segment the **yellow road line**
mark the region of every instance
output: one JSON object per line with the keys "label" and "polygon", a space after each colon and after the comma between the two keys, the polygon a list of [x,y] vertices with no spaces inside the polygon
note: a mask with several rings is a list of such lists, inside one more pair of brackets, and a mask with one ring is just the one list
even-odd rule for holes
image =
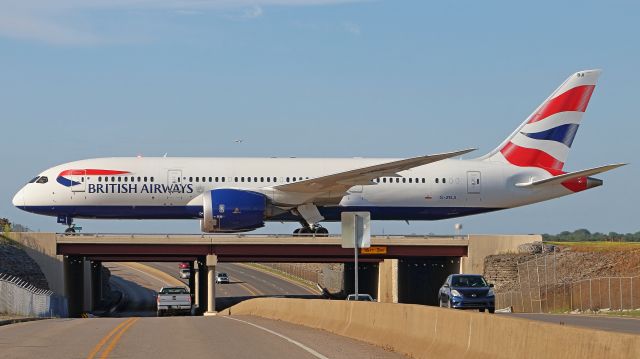
{"label": "yellow road line", "polygon": [[141,318],[135,318],[119,331],[112,340],[109,345],[103,352],[100,358],[101,359],[109,358],[108,357],[111,352],[115,347],[118,342],[122,336],[131,326]]}
{"label": "yellow road line", "polygon": [[95,356],[101,349],[104,345],[115,333],[129,322],[133,320],[133,318],[129,318],[118,325],[112,330],[96,345],[88,356],[87,359],[93,359]]}
{"label": "yellow road line", "polygon": [[[261,293],[254,287],[246,283],[237,283],[246,290],[250,292],[252,295],[257,296],[261,295]],[[251,288],[255,289],[255,291],[251,289]]]}
{"label": "yellow road line", "polygon": [[312,289],[309,287],[292,279],[278,273],[275,273],[267,269],[259,267],[260,265],[253,266],[249,264],[243,263],[236,263],[236,265],[243,267],[263,273],[271,276],[288,282],[299,287],[299,288],[303,289],[312,294],[317,295],[322,293],[316,289]]}

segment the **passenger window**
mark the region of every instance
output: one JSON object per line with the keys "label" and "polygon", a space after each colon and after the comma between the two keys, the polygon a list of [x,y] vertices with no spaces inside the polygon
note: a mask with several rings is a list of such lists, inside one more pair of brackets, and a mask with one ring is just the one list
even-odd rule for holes
{"label": "passenger window", "polygon": [[118,182],[121,182],[122,181],[122,177],[118,177]]}
{"label": "passenger window", "polygon": [[135,177],[131,177],[130,180],[130,182],[134,182],[135,181]]}
{"label": "passenger window", "polygon": [[268,183],[269,181],[270,183],[271,178],[269,177],[266,178]]}
{"label": "passenger window", "polygon": [[435,178],[435,183],[439,183],[439,178]]}
{"label": "passenger window", "polygon": [[289,181],[289,177],[287,177],[286,180],[287,184]]}
{"label": "passenger window", "polygon": [[225,182],[225,177],[221,177],[221,182]]}
{"label": "passenger window", "polygon": [[102,177],[100,175],[98,178],[98,182],[101,182],[102,181]]}
{"label": "passenger window", "polygon": [[46,176],[42,176],[37,179],[36,183],[40,184],[44,184],[48,182],[48,178]]}
{"label": "passenger window", "polygon": [[260,182],[264,182],[264,177],[260,177]]}
{"label": "passenger window", "polygon": [[251,177],[247,177],[247,182],[251,182]]}
{"label": "passenger window", "polygon": [[446,178],[442,178],[442,183],[445,184],[446,182]]}
{"label": "passenger window", "polygon": [[152,182],[154,182],[154,177],[151,177],[150,180]]}
{"label": "passenger window", "polygon": [[115,177],[111,177],[111,182],[115,182],[115,180],[116,182]]}
{"label": "passenger window", "polygon": [[425,178],[422,178],[422,183],[426,183],[426,182]]}
{"label": "passenger window", "polygon": [[386,183],[386,178],[383,178],[382,181],[384,183]]}
{"label": "passenger window", "polygon": [[277,177],[273,177],[273,182],[277,182]]}
{"label": "passenger window", "polygon": [[[189,177],[189,182],[193,182],[193,177]],[[145,178],[145,180],[146,180],[146,179]]]}
{"label": "passenger window", "polygon": [[409,178],[409,183],[412,183],[412,178]]}
{"label": "passenger window", "polygon": [[[141,177],[137,177],[137,181],[140,182],[141,182]],[[106,182],[106,178],[105,176],[105,180]]]}
{"label": "passenger window", "polygon": [[210,177],[208,178],[210,183],[213,182],[212,179],[212,177]]}
{"label": "passenger window", "polygon": [[241,178],[241,182],[244,182],[244,178],[245,179],[243,175]]}
{"label": "passenger window", "polygon": [[146,181],[147,183],[148,178],[147,177],[143,177],[145,183]]}
{"label": "passenger window", "polygon": [[195,177],[195,182],[199,182],[199,177]]}

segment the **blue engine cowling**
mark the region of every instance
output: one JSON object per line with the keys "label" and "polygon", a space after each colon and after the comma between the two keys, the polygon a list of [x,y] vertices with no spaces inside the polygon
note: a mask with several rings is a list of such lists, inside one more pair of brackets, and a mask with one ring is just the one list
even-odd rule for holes
{"label": "blue engine cowling", "polygon": [[219,232],[232,232],[249,231],[264,226],[264,220],[267,207],[267,200],[266,196],[260,193],[249,191],[233,189],[216,189],[203,194],[203,218],[201,221],[201,230],[208,233]]}

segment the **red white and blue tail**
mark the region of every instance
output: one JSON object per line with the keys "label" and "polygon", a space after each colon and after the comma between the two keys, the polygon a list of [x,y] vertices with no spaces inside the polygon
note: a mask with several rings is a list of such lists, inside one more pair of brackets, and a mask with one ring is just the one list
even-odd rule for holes
{"label": "red white and blue tail", "polygon": [[600,74],[602,70],[588,70],[578,72],[572,75],[545,100],[504,142],[482,159],[493,161],[505,161],[519,167],[536,167],[544,169],[553,175],[561,173],[571,146]]}

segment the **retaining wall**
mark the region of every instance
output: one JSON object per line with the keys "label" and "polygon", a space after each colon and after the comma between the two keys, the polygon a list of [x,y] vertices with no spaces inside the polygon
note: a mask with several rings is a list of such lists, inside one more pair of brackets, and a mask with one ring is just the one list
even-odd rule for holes
{"label": "retaining wall", "polygon": [[240,303],[222,312],[227,315],[252,315],[294,323],[324,330],[387,348],[417,358],[438,357],[475,358],[556,358],[570,359],[599,358],[640,358],[640,336],[565,326],[483,313],[452,310],[418,305],[383,303],[267,298],[257,298]]}

